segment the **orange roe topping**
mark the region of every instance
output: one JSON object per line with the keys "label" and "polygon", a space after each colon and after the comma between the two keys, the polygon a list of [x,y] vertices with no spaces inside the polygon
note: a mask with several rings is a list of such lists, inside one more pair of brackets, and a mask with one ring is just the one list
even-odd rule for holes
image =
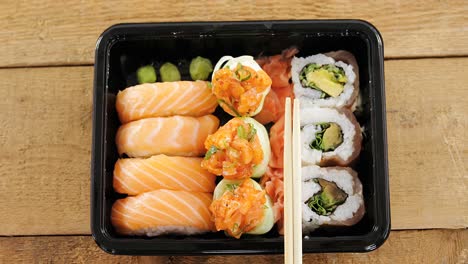
{"label": "orange roe topping", "polygon": [[252,114],[259,106],[264,96],[262,93],[270,86],[272,82],[270,77],[262,70],[256,71],[250,67],[239,64],[234,71],[226,67],[215,72],[212,83],[213,87],[212,91],[217,98],[221,107],[228,113],[234,116],[244,116]]}
{"label": "orange roe topping", "polygon": [[237,179],[242,179],[251,177],[253,172],[253,167],[261,163],[263,159],[263,151],[257,134],[255,129],[252,125],[245,122],[240,118],[234,118],[220,128],[213,134],[208,136],[205,142],[205,147],[207,151],[205,158],[200,165],[215,175],[221,175],[230,180]]}
{"label": "orange roe topping", "polygon": [[244,233],[253,230],[256,226],[263,221],[266,198],[265,191],[255,189],[254,184],[251,179],[246,179],[236,189],[227,191],[218,199],[213,201],[209,208],[212,213],[217,231],[224,230],[231,236],[238,238]]}

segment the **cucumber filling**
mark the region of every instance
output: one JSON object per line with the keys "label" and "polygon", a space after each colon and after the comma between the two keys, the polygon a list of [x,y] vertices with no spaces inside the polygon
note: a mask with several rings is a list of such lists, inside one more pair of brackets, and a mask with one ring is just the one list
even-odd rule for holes
{"label": "cucumber filling", "polygon": [[313,211],[319,215],[326,216],[331,215],[339,205],[343,204],[349,196],[334,183],[320,178],[317,178],[312,180],[317,183],[321,186],[321,191],[316,194],[308,199],[305,203]]}
{"label": "cucumber filling", "polygon": [[335,123],[323,123],[318,125],[321,130],[316,132],[314,141],[312,141],[309,145],[310,148],[326,152],[334,150],[342,144],[343,140],[343,134],[341,129],[339,125]]}
{"label": "cucumber filling", "polygon": [[315,63],[310,63],[303,68],[299,74],[299,78],[303,87],[306,87],[317,90],[321,92],[320,98],[324,99],[326,98],[339,96],[344,90],[344,86],[347,82],[347,78],[343,69],[334,65],[329,64],[323,65],[319,65]]}

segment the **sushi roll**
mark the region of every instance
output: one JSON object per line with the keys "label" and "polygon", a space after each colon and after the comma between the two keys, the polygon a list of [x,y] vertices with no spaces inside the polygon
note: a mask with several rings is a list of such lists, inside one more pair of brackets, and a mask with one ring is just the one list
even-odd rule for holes
{"label": "sushi roll", "polygon": [[219,125],[219,119],[212,115],[208,115],[200,117],[177,116],[165,117],[147,118],[130,122],[119,127],[116,137],[116,143],[119,155],[125,154],[130,157],[148,157],[159,154],[163,154],[173,156],[184,156],[191,157],[205,155],[204,142],[207,136],[215,132]]}
{"label": "sushi roll", "polygon": [[240,238],[242,234],[246,234],[259,235],[264,234],[271,230],[275,220],[272,203],[270,198],[257,182],[251,179],[232,181],[223,179],[216,187],[213,196],[213,201],[210,207],[215,225],[217,231],[224,230],[227,235],[237,238]]}
{"label": "sushi roll", "polygon": [[161,189],[122,199],[118,199],[113,205],[111,211],[111,222],[118,234],[129,235],[137,235],[156,236],[166,234],[179,234],[190,235],[204,233],[214,231],[214,227],[209,209],[213,196],[208,193],[167,190]]}
{"label": "sushi roll", "polygon": [[208,82],[200,81],[191,82],[189,81],[180,81],[176,82],[146,83],[127,88],[117,94],[116,103],[116,109],[120,120],[123,124],[128,122],[150,117],[165,117],[174,115],[193,116],[197,117],[213,113],[217,105],[216,99],[211,92]]}
{"label": "sushi roll", "polygon": [[303,232],[308,233],[322,226],[352,226],[361,220],[365,212],[362,190],[362,184],[358,178],[357,173],[350,168],[344,167],[335,167],[321,168],[317,166],[308,166],[302,168],[302,218]]}
{"label": "sushi roll", "polygon": [[359,93],[359,72],[357,63],[355,58],[351,53],[341,50],[340,51],[318,54],[303,58],[293,57],[291,72],[295,96],[301,100],[301,106],[310,106],[333,107],[340,108],[344,107],[348,108],[352,107]]}
{"label": "sushi roll", "polygon": [[216,97],[220,106],[222,107],[224,111],[233,116],[253,116],[258,114],[263,107],[264,101],[271,88],[272,80],[251,56],[242,56],[234,58],[230,56],[224,56],[219,60],[215,66],[212,77],[212,92]]}
{"label": "sushi roll", "polygon": [[235,117],[221,127],[213,134],[208,136],[204,144],[207,151],[201,165],[210,172],[217,175],[221,175],[225,178],[231,180],[237,180],[251,177],[255,178],[259,178],[266,172],[271,155],[270,143],[266,128],[251,117]]}
{"label": "sushi roll", "polygon": [[345,109],[310,107],[301,109],[301,118],[300,122],[301,128],[301,159],[303,165],[338,166],[347,166],[358,158],[361,149],[362,137],[360,127],[354,116],[349,110]]}

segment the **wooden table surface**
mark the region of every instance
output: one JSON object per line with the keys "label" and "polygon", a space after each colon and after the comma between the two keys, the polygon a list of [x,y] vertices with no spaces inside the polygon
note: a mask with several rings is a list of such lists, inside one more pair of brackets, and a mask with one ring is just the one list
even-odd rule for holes
{"label": "wooden table surface", "polygon": [[113,256],[101,251],[90,236],[90,187],[91,125],[94,47],[99,34],[112,24],[129,22],[194,21],[351,18],[368,20],[379,29],[385,42],[385,75],[386,81],[392,233],[386,243],[376,251],[365,254],[305,254],[304,263],[468,263],[468,136],[468,3],[464,1],[343,1],[247,1],[173,1],[166,3],[159,1],[76,1],[64,4],[59,1],[32,0],[28,1],[2,0],[0,6],[0,153],[0,263],[24,262],[91,263],[281,263],[283,256],[141,257]]}

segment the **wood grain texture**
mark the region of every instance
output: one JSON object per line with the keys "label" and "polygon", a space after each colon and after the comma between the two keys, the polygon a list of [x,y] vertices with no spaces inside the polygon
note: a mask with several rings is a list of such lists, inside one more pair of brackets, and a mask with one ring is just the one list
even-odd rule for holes
{"label": "wood grain texture", "polygon": [[[227,256],[191,256],[167,257],[155,256],[151,257],[119,256],[110,255],[100,250],[91,237],[87,236],[78,237],[74,236],[68,236],[46,237],[0,237],[0,263],[15,263],[19,262],[28,263],[99,263],[103,264],[110,263],[175,263],[179,264],[200,263],[234,263],[238,264],[263,263],[283,263],[283,255]],[[425,230],[423,231],[394,231],[390,233],[390,237],[383,246],[375,251],[368,253],[315,254],[305,254],[303,258],[304,263],[429,263],[468,263],[468,230]]]}
{"label": "wood grain texture", "polygon": [[394,229],[429,228],[463,228],[468,226],[468,198],[467,194],[468,178],[468,138],[466,134],[468,127],[468,90],[466,86],[468,79],[466,72],[468,68],[468,58],[458,59],[430,59],[391,61],[386,63],[387,111],[389,163],[391,198],[392,225]]}
{"label": "wood grain texture", "polygon": [[90,173],[91,122],[92,102],[92,67],[67,67],[60,68],[12,69],[0,70],[0,107],[0,145],[2,149],[0,153],[0,205],[0,235],[31,234],[89,234]]}
{"label": "wood grain texture", "polygon": [[[0,208],[0,235],[73,234],[89,234],[89,186],[90,180],[89,171],[91,129],[92,89],[92,67],[53,67],[55,68],[9,69],[0,70],[0,97],[5,99],[0,102],[0,144],[3,150],[0,154]],[[466,195],[468,154],[468,142],[464,134],[468,127],[468,91],[465,87],[468,77],[463,71],[468,68],[468,59],[450,59],[398,60],[386,62],[387,101],[392,225],[393,229],[452,228],[468,227],[468,203]]]}
{"label": "wood grain texture", "polygon": [[108,254],[103,251],[97,246],[92,237],[88,236],[37,236],[35,237],[0,237],[0,263],[99,263],[103,264],[108,263],[142,264],[157,263],[169,263],[169,257],[123,256],[117,256]]}
{"label": "wood grain texture", "polygon": [[326,19],[362,19],[371,22],[381,31],[385,44],[386,58],[434,56],[455,56],[468,55],[468,15],[468,2],[459,0],[455,1],[379,1],[375,2],[338,0],[324,2],[293,0],[295,1],[267,0],[255,1],[254,5],[249,1],[174,1],[170,3],[163,1],[69,1],[65,2],[59,1],[34,0],[30,1],[2,0],[0,6],[0,23],[2,27],[0,34],[2,49],[0,60],[0,67],[11,66],[92,64],[94,60],[94,49],[97,38],[105,29],[114,24],[127,22],[214,21],[230,20],[235,21],[249,20]]}

